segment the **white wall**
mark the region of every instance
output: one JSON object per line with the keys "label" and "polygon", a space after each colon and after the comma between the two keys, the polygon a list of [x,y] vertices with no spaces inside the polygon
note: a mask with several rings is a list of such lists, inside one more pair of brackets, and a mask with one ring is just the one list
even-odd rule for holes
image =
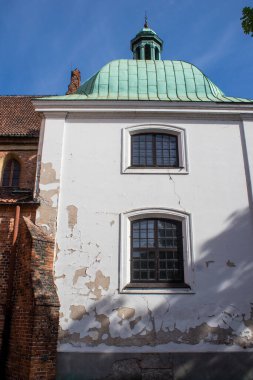
{"label": "white wall", "polygon": [[[179,122],[168,117],[162,121],[157,118],[133,118],[119,120],[74,118],[69,117],[65,123],[64,136],[59,133],[59,139],[62,143],[61,150],[60,200],[58,208],[57,233],[57,247],[55,265],[55,278],[61,305],[59,351],[101,351],[108,350],[137,351],[190,350],[238,350],[252,347],[252,323],[250,315],[252,298],[252,248],[253,244],[252,217],[249,207],[249,194],[246,183],[245,159],[243,155],[239,122],[219,120],[183,120]],[[191,240],[194,263],[194,280],[193,293],[186,294],[119,294],[120,214],[136,209],[149,207],[173,209],[191,214]],[[122,129],[139,124],[169,125],[186,129],[189,174],[180,175],[156,174],[121,174]],[[54,147],[50,140],[51,126],[46,122],[43,150],[51,157],[49,161],[54,165]]]}

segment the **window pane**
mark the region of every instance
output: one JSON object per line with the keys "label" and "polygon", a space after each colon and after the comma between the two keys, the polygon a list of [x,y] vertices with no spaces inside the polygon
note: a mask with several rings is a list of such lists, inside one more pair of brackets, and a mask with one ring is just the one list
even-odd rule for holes
{"label": "window pane", "polygon": [[149,229],[153,229],[154,227],[154,220],[148,220],[148,227]]}
{"label": "window pane", "polygon": [[151,280],[155,280],[155,271],[149,271],[149,279]]}
{"label": "window pane", "polygon": [[141,276],[141,279],[147,279],[148,277],[146,270],[145,272],[143,271],[140,272]]}
{"label": "window pane", "polygon": [[142,229],[146,229],[147,227],[147,221],[141,221],[140,224],[140,228]]}
{"label": "window pane", "polygon": [[155,252],[149,252],[148,258],[150,259],[154,259],[155,257]]}
{"label": "window pane", "polygon": [[140,245],[139,239],[133,239],[133,246],[134,248],[138,248]]}
{"label": "window pane", "polygon": [[155,240],[153,239],[148,239],[148,247],[154,247],[155,245]]}
{"label": "window pane", "polygon": [[139,231],[138,230],[134,230],[133,233],[133,238],[139,238]]}
{"label": "window pane", "polygon": [[147,261],[141,261],[140,264],[141,269],[147,269],[148,265]]}
{"label": "window pane", "polygon": [[138,230],[139,228],[139,222],[134,222],[132,223],[133,227],[134,230]]}
{"label": "window pane", "polygon": [[15,159],[9,159],[5,166],[3,174],[2,186],[13,187],[18,187],[19,183],[20,173],[20,166],[19,162]]}
{"label": "window pane", "polygon": [[182,227],[180,222],[167,219],[155,219],[146,219],[132,222],[132,234],[131,281],[144,282],[164,282],[169,284],[171,282],[184,282],[184,275],[182,233]]}
{"label": "window pane", "polygon": [[158,166],[178,166],[177,153],[177,137],[175,136],[164,134],[157,134],[156,137],[156,161]]}
{"label": "window pane", "polygon": [[153,166],[178,167],[178,157],[177,136],[165,134],[157,134],[146,134],[134,135],[131,137],[132,151],[131,164],[134,166]]}
{"label": "window pane", "polygon": [[147,231],[145,230],[141,230],[140,233],[140,237],[142,238],[146,238],[147,236]]}
{"label": "window pane", "polygon": [[131,139],[132,147],[132,151],[131,164],[135,166],[152,166],[154,165],[153,154],[153,149],[152,134],[143,134],[139,135],[133,135]]}
{"label": "window pane", "polygon": [[11,172],[12,160],[9,160],[6,164],[5,169],[4,167],[3,180],[2,182],[3,186],[10,186],[11,180]]}
{"label": "window pane", "polygon": [[147,247],[147,240],[145,239],[140,239],[140,247]]}

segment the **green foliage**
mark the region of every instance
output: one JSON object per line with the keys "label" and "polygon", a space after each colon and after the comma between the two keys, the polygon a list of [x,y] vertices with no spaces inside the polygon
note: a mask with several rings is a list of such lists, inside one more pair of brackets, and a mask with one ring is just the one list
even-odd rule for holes
{"label": "green foliage", "polygon": [[242,23],[242,27],[245,34],[251,34],[252,38],[253,36],[253,8],[249,7],[244,7],[242,11],[242,18],[241,16]]}

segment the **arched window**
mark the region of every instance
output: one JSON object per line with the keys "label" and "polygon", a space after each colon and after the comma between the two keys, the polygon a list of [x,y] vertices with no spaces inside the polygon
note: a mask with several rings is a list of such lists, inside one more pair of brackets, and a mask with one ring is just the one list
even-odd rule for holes
{"label": "arched window", "polygon": [[155,48],[155,60],[159,60],[160,59],[159,50],[156,46]]}
{"label": "arched window", "polygon": [[146,209],[137,209],[121,214],[120,249],[120,279],[119,283],[121,292],[132,293],[188,293],[193,291],[194,283],[193,278],[194,266],[191,248],[190,216],[188,213],[162,208],[148,208]]}
{"label": "arched window", "polygon": [[149,284],[158,283],[160,287],[163,284],[167,286],[171,284],[184,284],[184,266],[183,253],[182,230],[182,223],[179,221],[168,219],[151,218],[132,221],[131,226],[131,283],[144,283]]}
{"label": "arched window", "polygon": [[151,58],[151,48],[149,44],[146,44],[145,47],[145,60],[150,60]]}
{"label": "arched window", "polygon": [[139,60],[140,58],[140,47],[137,47],[135,52],[136,54],[136,59]]}
{"label": "arched window", "polygon": [[19,186],[20,172],[20,166],[19,162],[15,159],[9,159],[6,164],[4,168],[3,175],[2,186],[7,187],[17,187]]}
{"label": "arched window", "polygon": [[177,136],[168,134],[156,133],[145,133],[141,134],[135,134],[131,136],[131,166],[136,167],[179,167],[178,149],[178,145]]}

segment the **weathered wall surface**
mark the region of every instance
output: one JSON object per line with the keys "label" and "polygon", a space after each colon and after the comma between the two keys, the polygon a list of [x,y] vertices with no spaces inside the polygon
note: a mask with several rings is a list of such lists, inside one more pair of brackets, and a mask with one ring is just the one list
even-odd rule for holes
{"label": "weathered wall surface", "polygon": [[[245,169],[245,153],[242,141],[239,121],[209,120],[203,121],[197,120],[153,119],[103,120],[68,119],[66,123],[61,119],[46,121],[42,163],[41,196],[45,201],[41,207],[37,222],[49,230],[55,229],[42,216],[47,205],[55,220],[58,211],[57,230],[57,241],[55,261],[55,279],[61,304],[60,321],[59,351],[110,351],[135,352],[189,351],[238,350],[253,348],[252,287],[252,248],[253,244],[252,223],[252,211],[250,207],[249,170]],[[192,221],[191,240],[194,265],[193,271],[194,281],[192,292],[188,294],[119,294],[120,214],[135,209],[151,207],[172,209],[189,213]],[[131,126],[150,123],[158,125],[165,124],[186,129],[189,170],[189,175],[164,175],[121,174],[122,129]]]}
{"label": "weathered wall surface", "polygon": [[55,378],[56,352],[58,329],[59,305],[52,274],[53,254],[54,243],[38,227],[34,225],[30,219],[24,217],[21,221],[18,241],[16,249],[16,274],[14,279],[11,315],[10,314],[11,322],[8,346],[8,357],[5,374],[5,379],[43,379],[52,380]]}
{"label": "weathered wall surface", "polygon": [[[41,226],[47,234],[53,237],[55,236],[58,203],[59,197],[59,182],[61,166],[63,143],[64,145],[64,128],[65,116],[58,118],[53,117],[46,120],[46,128],[42,127],[41,131],[39,153],[40,160],[39,173],[40,180],[39,187],[39,198],[41,205],[37,213],[36,224]],[[41,151],[42,144],[44,149]]]}

